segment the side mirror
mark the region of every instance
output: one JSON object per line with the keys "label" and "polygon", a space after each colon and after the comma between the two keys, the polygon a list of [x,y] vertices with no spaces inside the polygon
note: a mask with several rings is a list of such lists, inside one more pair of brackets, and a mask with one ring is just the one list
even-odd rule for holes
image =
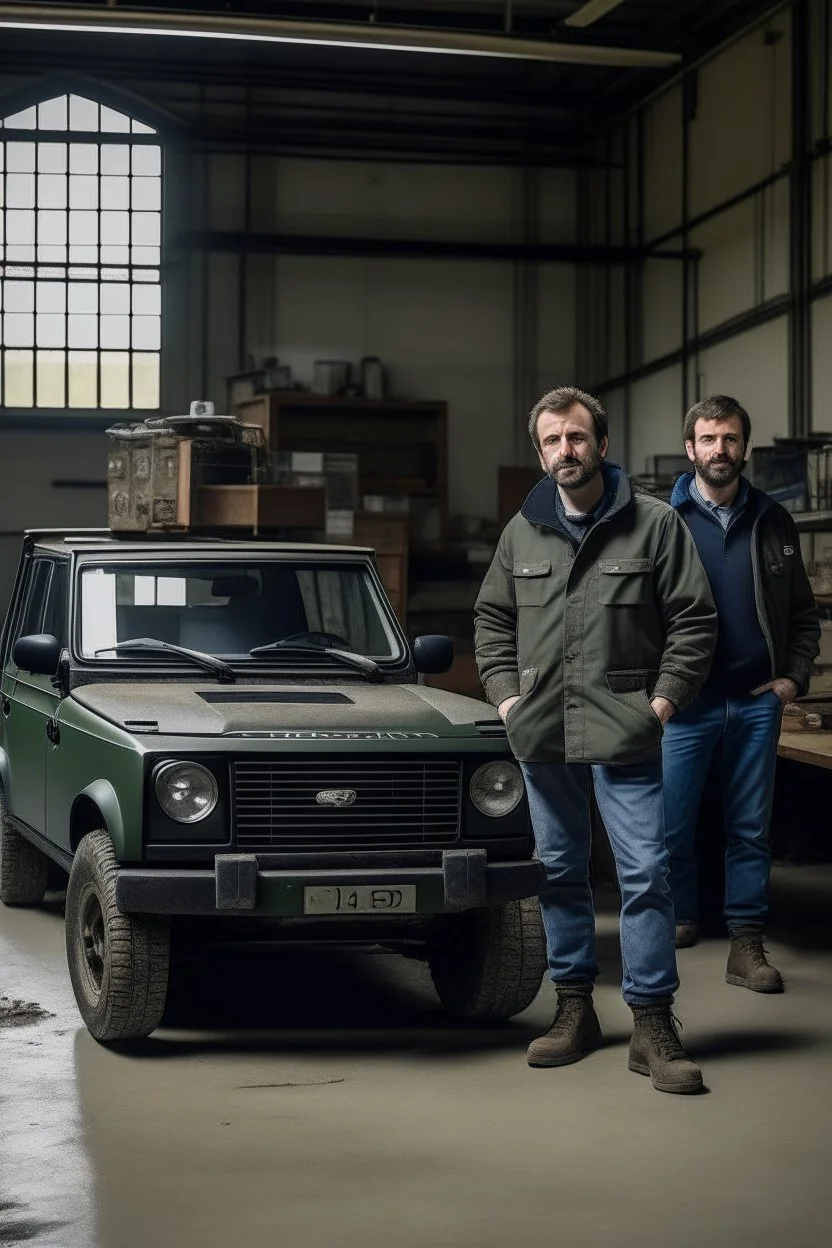
{"label": "side mirror", "polygon": [[451,637],[443,635],[429,635],[418,636],[413,643],[413,652],[416,669],[419,673],[428,674],[440,674],[448,671],[454,661],[454,644]]}
{"label": "side mirror", "polygon": [[12,657],[18,668],[29,673],[53,677],[56,674],[61,654],[61,645],[54,636],[48,634],[27,635],[18,639],[13,648]]}

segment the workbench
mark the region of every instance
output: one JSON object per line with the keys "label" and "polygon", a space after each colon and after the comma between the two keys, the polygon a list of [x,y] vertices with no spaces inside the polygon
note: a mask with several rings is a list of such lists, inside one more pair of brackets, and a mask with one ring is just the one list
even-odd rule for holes
{"label": "workbench", "polygon": [[832,769],[832,732],[781,732],[778,747],[778,756],[825,769]]}

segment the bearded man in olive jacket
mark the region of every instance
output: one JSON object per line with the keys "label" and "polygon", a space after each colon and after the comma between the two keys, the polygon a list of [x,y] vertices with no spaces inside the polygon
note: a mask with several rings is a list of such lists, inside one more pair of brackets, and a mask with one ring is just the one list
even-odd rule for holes
{"label": "bearded man in olive jacket", "polygon": [[702,1088],[702,1074],[678,1040],[672,1008],[676,988],[675,931],[664,830],[661,751],[663,724],[694,699],[708,673],[716,640],[716,612],[705,573],[687,527],[668,504],[634,489],[624,470],[606,462],[609,420],[600,400],[571,386],[544,394],[530,413],[529,431],[546,475],[505,528],[474,608],[476,657],[487,698],[498,708],[525,779],[538,855],[547,870],[541,905],[558,1005],[552,1029],[529,1046],[528,1059],[532,1066],[560,1066],[580,1059],[601,1043],[601,1030],[591,999],[597,972],[593,905],[589,878],[591,781],[610,840],[620,881],[623,995],[635,1014],[628,1068],[651,1077],[656,1089],[692,1093]]}

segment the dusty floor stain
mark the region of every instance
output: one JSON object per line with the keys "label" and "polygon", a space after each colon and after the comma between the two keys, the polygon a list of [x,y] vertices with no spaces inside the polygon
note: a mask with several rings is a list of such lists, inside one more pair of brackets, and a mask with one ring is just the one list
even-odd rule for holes
{"label": "dusty floor stain", "polygon": [[0,1028],[7,1028],[27,1025],[55,1016],[36,1003],[5,997],[0,997]]}

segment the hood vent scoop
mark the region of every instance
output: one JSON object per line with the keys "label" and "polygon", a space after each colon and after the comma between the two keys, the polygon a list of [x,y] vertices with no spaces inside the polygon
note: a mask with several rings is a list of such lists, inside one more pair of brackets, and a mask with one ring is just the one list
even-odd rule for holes
{"label": "hood vent scoop", "polygon": [[302,691],[274,691],[250,689],[251,690],[214,690],[200,691],[198,696],[208,704],[240,705],[247,704],[304,704],[321,705],[352,704],[352,700],[343,694],[334,692]]}
{"label": "hood vent scoop", "polygon": [[500,738],[507,737],[506,729],[503,723],[499,721],[487,721],[483,722],[477,722],[475,725],[480,735],[487,737]]}
{"label": "hood vent scoop", "polygon": [[159,724],[157,720],[124,719],[123,724],[124,728],[137,733],[159,733]]}

